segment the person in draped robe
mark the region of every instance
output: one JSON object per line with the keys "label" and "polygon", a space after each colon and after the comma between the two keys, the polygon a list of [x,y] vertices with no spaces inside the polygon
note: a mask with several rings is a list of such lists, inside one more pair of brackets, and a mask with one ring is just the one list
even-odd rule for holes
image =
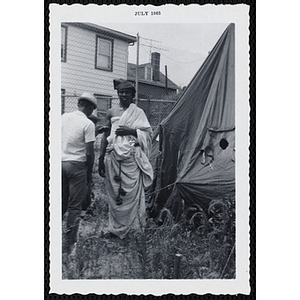
{"label": "person in draped robe", "polygon": [[104,235],[108,237],[116,236],[123,239],[130,230],[138,231],[142,231],[145,226],[146,220],[146,210],[144,189],[152,184],[153,176],[153,171],[148,158],[152,141],[151,136],[152,130],[144,111],[136,106],[133,101],[136,92],[132,83],[126,80],[121,80],[114,83],[118,93],[119,101],[119,105],[108,110],[106,118],[106,124],[108,129],[103,135],[101,141],[99,163],[99,175],[105,178],[105,184],[109,207],[109,224]]}

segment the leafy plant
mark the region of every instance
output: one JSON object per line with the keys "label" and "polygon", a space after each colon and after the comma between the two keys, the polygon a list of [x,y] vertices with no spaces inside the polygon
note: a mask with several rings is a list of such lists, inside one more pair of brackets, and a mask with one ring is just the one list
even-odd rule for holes
{"label": "leafy plant", "polygon": [[[80,222],[76,255],[71,258],[64,254],[62,264],[63,279],[175,279],[178,274],[181,279],[196,279],[235,278],[235,197],[212,200],[207,211],[198,205],[183,209],[184,205],[180,214],[175,218],[167,208],[162,209],[156,222],[152,219],[148,219],[144,233],[131,232],[123,239],[104,239],[100,232],[108,225],[108,208],[103,180],[98,176],[96,167],[93,174],[93,187],[94,197],[86,215]],[[181,257],[180,264],[175,265],[176,257]],[[65,232],[65,219],[62,226]]]}

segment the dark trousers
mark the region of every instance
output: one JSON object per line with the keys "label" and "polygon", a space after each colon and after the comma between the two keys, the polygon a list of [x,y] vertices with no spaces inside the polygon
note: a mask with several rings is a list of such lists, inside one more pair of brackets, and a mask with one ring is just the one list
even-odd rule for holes
{"label": "dark trousers", "polygon": [[82,207],[83,202],[87,192],[87,167],[85,162],[67,161],[62,163],[62,218],[68,210],[67,225],[66,234],[67,248],[74,244],[77,240],[77,233],[79,225]]}

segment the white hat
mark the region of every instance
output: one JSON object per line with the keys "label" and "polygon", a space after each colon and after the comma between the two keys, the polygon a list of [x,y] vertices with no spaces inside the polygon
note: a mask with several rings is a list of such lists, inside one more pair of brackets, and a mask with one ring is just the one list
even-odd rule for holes
{"label": "white hat", "polygon": [[86,92],[85,92],[79,97],[78,101],[82,100],[86,100],[92,103],[95,107],[96,109],[97,107],[97,101],[95,97],[90,93]]}

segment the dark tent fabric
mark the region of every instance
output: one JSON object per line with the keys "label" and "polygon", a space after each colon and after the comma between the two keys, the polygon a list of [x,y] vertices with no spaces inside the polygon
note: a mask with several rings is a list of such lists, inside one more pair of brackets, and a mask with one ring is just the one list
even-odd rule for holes
{"label": "dark tent fabric", "polygon": [[169,114],[161,123],[154,139],[152,152],[150,158],[155,174],[153,183],[147,194],[149,216],[157,216],[161,209],[166,206],[175,208],[176,201],[182,201],[189,206],[197,203],[206,210],[211,200],[216,199],[221,199],[229,195],[234,195],[235,191],[235,24],[230,24],[226,29]]}

